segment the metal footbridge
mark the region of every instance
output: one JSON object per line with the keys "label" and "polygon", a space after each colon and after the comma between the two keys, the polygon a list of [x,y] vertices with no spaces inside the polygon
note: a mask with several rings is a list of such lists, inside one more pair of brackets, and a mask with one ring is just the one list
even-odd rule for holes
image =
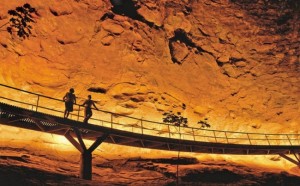
{"label": "metal footbridge", "polygon": [[[86,179],[91,179],[92,167],[92,152],[103,142],[145,148],[173,151],[219,154],[260,155],[277,154],[300,167],[300,134],[282,134],[254,133],[227,131],[204,129],[200,127],[184,127],[127,116],[103,110],[94,110],[93,118],[90,119],[88,124],[83,123],[83,110],[79,104],[74,105],[74,110],[68,119],[63,118],[64,109],[64,105],[62,100],[43,95],[2,84],[0,84],[0,124],[38,131],[65,136],[81,153],[80,177]],[[84,144],[84,139],[93,140],[94,142],[89,148]],[[292,157],[287,155],[293,155]]]}

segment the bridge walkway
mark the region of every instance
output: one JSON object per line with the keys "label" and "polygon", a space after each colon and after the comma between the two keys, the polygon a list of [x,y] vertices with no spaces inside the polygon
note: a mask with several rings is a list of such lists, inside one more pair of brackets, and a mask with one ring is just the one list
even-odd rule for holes
{"label": "bridge walkway", "polygon": [[[43,95],[0,84],[0,124],[33,130],[65,136],[81,153],[81,177],[87,179],[91,179],[91,162],[92,152],[103,142],[145,148],[173,151],[179,151],[200,153],[223,154],[256,155],[278,154],[289,161],[299,166],[300,143],[299,138],[300,134],[282,134],[254,133],[214,130],[192,127],[181,127],[159,122],[136,118],[102,110],[94,110],[93,118],[89,120],[90,124],[83,124],[83,110],[80,105],[75,105],[75,110],[69,119],[63,118],[64,106],[61,100]],[[87,149],[83,139],[93,140],[94,144]],[[293,158],[286,155],[295,155]]]}

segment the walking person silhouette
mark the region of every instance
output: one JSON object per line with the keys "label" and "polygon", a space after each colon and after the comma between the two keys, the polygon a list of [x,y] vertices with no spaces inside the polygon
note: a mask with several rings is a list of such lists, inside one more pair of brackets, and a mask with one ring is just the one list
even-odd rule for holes
{"label": "walking person silhouette", "polygon": [[63,100],[65,103],[65,105],[64,118],[68,118],[69,114],[69,113],[73,111],[73,105],[76,104],[76,97],[74,93],[74,89],[72,88],[68,91],[70,92],[67,92],[63,98]]}
{"label": "walking person silhouette", "polygon": [[93,105],[95,109],[99,110],[96,106],[94,102],[91,98],[91,95],[88,95],[88,99],[86,100],[85,101],[85,102],[81,105],[85,107],[85,113],[84,111],[85,117],[83,122],[86,123],[88,123],[88,121],[91,117],[93,113],[92,112],[92,107],[91,109],[92,105]]}

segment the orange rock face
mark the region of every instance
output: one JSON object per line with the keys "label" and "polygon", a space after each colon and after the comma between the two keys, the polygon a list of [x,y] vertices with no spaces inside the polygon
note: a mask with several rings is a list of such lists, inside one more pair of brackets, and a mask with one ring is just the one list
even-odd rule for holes
{"label": "orange rock face", "polygon": [[[66,1],[62,2],[51,1],[47,3],[30,1],[31,6],[36,8],[38,13],[34,18],[32,35],[25,39],[18,38],[15,34],[11,35],[4,30],[1,31],[1,83],[22,87],[29,85],[32,91],[42,92],[51,96],[60,97],[70,87],[75,87],[79,97],[85,97],[90,88],[104,88],[106,93],[93,93],[104,109],[111,110],[119,106],[130,110],[129,114],[151,118],[141,111],[149,112],[158,117],[161,112],[173,110],[183,103],[187,105],[186,115],[198,119],[204,116],[208,118],[215,127],[219,128],[218,122],[245,124],[246,131],[253,121],[260,123],[277,123],[285,128],[293,126],[299,122],[299,38],[297,13],[290,15],[293,11],[280,13],[273,12],[279,7],[274,4],[266,5],[268,17],[258,18],[264,11],[263,3],[247,5],[254,8],[247,12],[245,3],[225,1],[186,2],[166,1],[154,2],[145,0],[119,4],[113,1]],[[1,11],[1,24],[5,24],[10,18],[6,12],[24,3],[17,1],[4,1]],[[140,97],[133,108],[125,108],[136,95]],[[277,19],[281,24],[272,21]]]}
{"label": "orange rock face", "polygon": [[[130,0],[119,4],[115,1],[78,0],[50,1],[39,1],[27,0],[29,4],[37,10],[34,20],[32,32],[29,38],[21,39],[14,32],[11,36],[2,26],[0,33],[0,83],[27,89],[54,97],[61,98],[70,87],[74,87],[80,103],[89,93],[99,102],[100,108],[137,117],[142,117],[152,120],[161,121],[163,111],[182,111],[184,116],[190,118],[189,126],[206,117],[214,129],[242,131],[299,133],[300,112],[299,39],[299,12],[288,4],[280,5],[271,2],[264,4],[262,0],[255,3],[236,0],[174,1],[164,0],[160,1],[144,0],[138,1]],[[0,25],[6,24],[10,18],[6,11],[23,5],[25,1],[1,0],[0,17]],[[184,103],[187,107],[184,111],[181,105]]]}

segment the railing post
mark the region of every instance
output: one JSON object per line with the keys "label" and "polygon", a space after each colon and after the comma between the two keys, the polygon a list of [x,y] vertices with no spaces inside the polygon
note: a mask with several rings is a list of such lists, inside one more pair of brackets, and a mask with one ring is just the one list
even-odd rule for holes
{"label": "railing post", "polygon": [[290,139],[286,133],[286,136],[291,146],[292,146],[291,140]]}
{"label": "railing post", "polygon": [[171,138],[170,125],[168,124],[169,137],[170,138]]}
{"label": "railing post", "polygon": [[111,128],[113,128],[113,114],[111,112]]}
{"label": "railing post", "polygon": [[81,106],[79,105],[77,116],[77,121],[79,121],[80,110]]}
{"label": "railing post", "polygon": [[265,133],[266,140],[267,138],[268,145],[270,145],[270,142],[267,135]]}
{"label": "railing post", "polygon": [[179,124],[179,138],[181,141],[181,126]]}
{"label": "railing post", "polygon": [[227,138],[227,133],[228,132],[224,131],[227,143],[229,143],[228,136]]}
{"label": "railing post", "polygon": [[215,141],[217,144],[217,140],[215,131],[213,131],[214,136],[215,140]]}
{"label": "railing post", "polygon": [[143,120],[141,118],[141,132],[143,136]]}
{"label": "railing post", "polygon": [[195,139],[194,128],[192,128],[193,138],[195,142],[196,140]]}
{"label": "railing post", "polygon": [[36,107],[36,111],[37,113],[39,102],[39,97],[41,96],[38,95]]}
{"label": "railing post", "polygon": [[247,135],[250,145],[252,145],[248,132]]}

